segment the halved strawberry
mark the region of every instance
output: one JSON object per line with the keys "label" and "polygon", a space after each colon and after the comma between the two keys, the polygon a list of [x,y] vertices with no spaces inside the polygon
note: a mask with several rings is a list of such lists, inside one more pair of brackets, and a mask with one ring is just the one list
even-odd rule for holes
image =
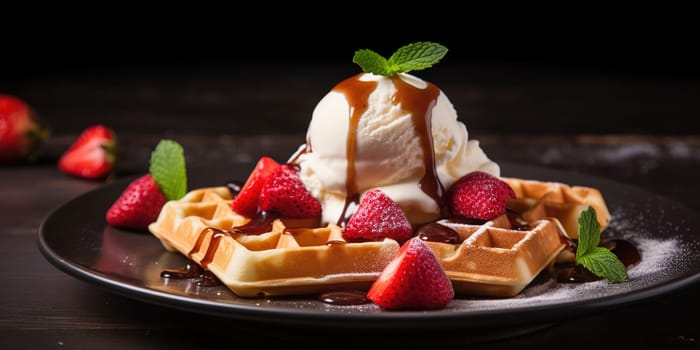
{"label": "halved strawberry", "polygon": [[145,230],[149,224],[156,220],[163,206],[166,202],[166,198],[150,174],[146,174],[131,182],[112,205],[109,209],[106,215],[106,221],[111,225],[116,227],[140,230]]}
{"label": "halved strawberry", "polygon": [[371,286],[367,294],[367,298],[384,309],[413,309],[426,310],[444,308],[454,297],[454,290],[451,282],[433,251],[419,237],[414,237],[405,242],[390,263],[385,267],[378,278]]}
{"label": "halved strawberry", "polygon": [[267,179],[262,186],[259,198],[259,206],[261,211],[270,211],[279,213],[282,217],[293,218],[305,218],[321,216],[321,208],[320,204],[307,189],[296,171],[292,166],[285,164],[273,170],[269,175]]}
{"label": "halved strawberry", "polygon": [[0,163],[10,162],[29,161],[33,160],[49,134],[49,129],[26,102],[15,96],[0,94]]}
{"label": "halved strawberry", "polygon": [[274,170],[280,167],[280,164],[271,158],[267,157],[261,157],[245,183],[234,199],[231,205],[232,209],[237,213],[247,217],[254,217],[258,211],[259,202],[259,198],[263,183]]}
{"label": "halved strawberry", "polygon": [[505,182],[499,178],[481,171],[474,171],[462,177],[454,183],[446,193],[447,201],[451,214],[469,218],[484,220],[490,220],[505,213],[506,209],[506,203],[509,198],[515,198],[515,194],[511,187]]}
{"label": "halved strawberry", "polygon": [[390,238],[402,243],[412,236],[412,225],[399,205],[383,192],[378,189],[373,189],[365,193],[356,210],[348,221],[344,229],[343,234],[344,238],[349,241],[372,241],[381,240],[385,238]]}
{"label": "halved strawberry", "polygon": [[117,141],[115,133],[110,129],[102,125],[94,125],[85,129],[67,151],[64,152],[60,158],[58,164],[59,169],[64,173],[87,179],[95,180],[106,178],[112,170],[116,161],[116,157]]}

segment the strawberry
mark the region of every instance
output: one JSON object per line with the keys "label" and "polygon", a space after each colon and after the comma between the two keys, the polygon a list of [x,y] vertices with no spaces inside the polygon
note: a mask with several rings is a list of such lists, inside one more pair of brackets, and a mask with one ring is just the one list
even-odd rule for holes
{"label": "strawberry", "polygon": [[48,136],[49,130],[42,122],[34,112],[30,106],[18,97],[0,94],[0,163],[11,162],[30,161],[34,159],[38,153],[39,148],[44,142]]}
{"label": "strawberry", "polygon": [[131,182],[112,205],[109,209],[106,215],[106,221],[111,225],[116,227],[139,230],[145,230],[149,224],[156,220],[163,206],[166,202],[166,198],[150,174],[146,174]]}
{"label": "strawberry", "polygon": [[387,195],[379,189],[373,189],[365,193],[356,210],[348,221],[343,232],[344,238],[349,241],[372,241],[381,240],[385,238],[390,238],[402,243],[412,236],[412,227],[408,219],[400,206]]}
{"label": "strawberry", "polygon": [[173,140],[163,139],[159,143],[151,154],[148,174],[142,176],[131,182],[107,211],[106,216],[107,223],[116,227],[146,231],[150,223],[156,221],[163,207],[168,200],[180,200],[186,193],[187,181],[184,151],[181,145]]}
{"label": "strawberry", "polygon": [[258,201],[263,183],[274,170],[281,166],[274,160],[268,157],[261,157],[245,183],[234,199],[231,205],[232,209],[237,213],[247,217],[254,217],[258,211]]}
{"label": "strawberry", "polygon": [[272,171],[262,186],[259,198],[259,206],[261,211],[271,211],[279,213],[282,217],[293,218],[306,218],[320,216],[321,212],[321,208],[320,204],[305,187],[297,172],[291,165],[286,164],[280,166]]}
{"label": "strawberry", "polygon": [[451,282],[433,251],[419,237],[414,237],[405,242],[390,263],[385,267],[378,278],[371,286],[367,293],[367,298],[382,308],[387,309],[413,309],[426,310],[444,308],[454,297],[454,290]]}
{"label": "strawberry", "polygon": [[58,162],[58,166],[61,171],[67,174],[91,180],[103,179],[107,177],[113,169],[116,159],[116,154],[117,140],[113,131],[102,125],[96,125],[86,128],[68,150],[63,153]]}
{"label": "strawberry", "polygon": [[515,198],[515,193],[509,185],[499,178],[481,171],[475,171],[463,176],[452,185],[446,194],[448,206],[452,214],[468,218],[484,220],[490,220],[505,213],[506,209],[506,203],[509,198]]}

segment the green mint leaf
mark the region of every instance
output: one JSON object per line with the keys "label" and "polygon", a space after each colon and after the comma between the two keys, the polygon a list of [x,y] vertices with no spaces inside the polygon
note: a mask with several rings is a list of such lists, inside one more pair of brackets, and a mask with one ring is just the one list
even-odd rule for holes
{"label": "green mint leaf", "polygon": [[362,49],[355,52],[353,59],[354,63],[358,64],[365,73],[371,73],[379,75],[389,76],[393,74],[389,70],[389,65],[387,61],[384,57],[373,51],[368,49]]}
{"label": "green mint leaf", "polygon": [[430,42],[417,42],[400,47],[388,60],[383,56],[369,49],[363,49],[356,51],[353,57],[353,62],[359,65],[365,73],[371,73],[390,77],[398,73],[407,73],[411,71],[420,70],[428,68],[435,64],[444,57],[448,50],[442,45]]}
{"label": "green mint leaf", "polygon": [[160,141],[151,155],[150,162],[149,171],[154,180],[168,200],[177,200],[181,198],[185,195],[187,188],[187,179],[184,152],[182,146],[175,141],[166,139]]}
{"label": "green mint leaf", "polygon": [[618,259],[616,255],[606,248],[600,247],[596,247],[591,251],[590,251],[585,255],[580,257],[576,256],[576,261],[597,276],[604,278],[612,282],[617,283],[626,281],[628,277],[624,264]]}
{"label": "green mint leaf", "polygon": [[597,247],[600,241],[600,224],[598,223],[595,211],[590,205],[588,208],[584,210],[579,214],[578,223],[579,224],[578,241],[576,256],[583,255]]}
{"label": "green mint leaf", "polygon": [[401,47],[389,58],[388,63],[391,68],[397,67],[397,72],[407,72],[426,69],[440,61],[446,54],[448,50],[445,46],[436,43],[428,42],[417,42]]}
{"label": "green mint leaf", "polygon": [[624,282],[628,278],[625,266],[616,255],[606,248],[598,246],[601,234],[600,225],[597,219],[595,210],[590,206],[579,214],[578,225],[579,223],[578,242],[575,260],[577,264],[583,265],[587,269],[599,277],[605,278],[612,282]]}

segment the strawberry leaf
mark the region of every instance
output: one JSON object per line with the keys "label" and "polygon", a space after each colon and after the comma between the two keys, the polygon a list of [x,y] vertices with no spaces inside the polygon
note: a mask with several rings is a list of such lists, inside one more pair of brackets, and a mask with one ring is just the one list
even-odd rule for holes
{"label": "strawberry leaf", "polygon": [[445,56],[448,50],[445,46],[436,43],[426,42],[417,42],[401,47],[389,58],[388,62],[391,67],[396,66],[396,71],[401,72],[406,72],[426,69],[437,63],[441,59]]}
{"label": "strawberry leaf", "polygon": [[353,58],[353,62],[359,65],[365,73],[370,73],[390,77],[397,74],[426,69],[439,62],[446,54],[448,50],[446,47],[437,43],[427,42],[417,42],[403,46],[396,51],[387,59],[374,51],[367,49],[363,49],[356,51]]}
{"label": "strawberry leaf", "polygon": [[598,247],[600,240],[600,226],[597,220],[595,211],[590,205],[587,209],[581,212],[578,220],[579,226],[579,234],[578,243],[575,260],[577,264],[583,265],[587,269],[599,277],[603,277],[612,282],[625,282],[628,278],[625,266],[614,253],[603,247]]}
{"label": "strawberry leaf", "polygon": [[618,283],[623,282],[628,278],[624,264],[618,259],[616,255],[607,249],[602,247],[596,247],[581,258],[577,257],[577,261],[587,269],[597,276],[605,278],[612,282]]}
{"label": "strawberry leaf", "polygon": [[358,64],[365,73],[371,73],[379,75],[389,76],[393,74],[390,69],[389,65],[387,61],[384,57],[377,53],[371,50],[367,49],[362,49],[357,51],[356,51],[352,61],[357,64]]}
{"label": "strawberry leaf", "polygon": [[600,239],[600,226],[596,217],[595,210],[589,206],[588,208],[580,213],[578,221],[579,225],[579,232],[577,250],[576,255],[584,255],[598,246]]}
{"label": "strawberry leaf", "polygon": [[181,198],[185,195],[187,188],[187,178],[184,153],[182,146],[175,141],[171,140],[161,140],[151,155],[149,171],[158,186],[168,200],[177,200]]}

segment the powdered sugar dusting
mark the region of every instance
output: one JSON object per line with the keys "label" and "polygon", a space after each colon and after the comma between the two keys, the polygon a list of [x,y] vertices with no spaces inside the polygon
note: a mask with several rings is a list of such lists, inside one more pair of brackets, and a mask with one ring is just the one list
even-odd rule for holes
{"label": "powdered sugar dusting", "polygon": [[[664,209],[655,207],[649,203],[640,208],[618,208],[612,213],[613,219],[606,232],[609,236],[625,239],[633,243],[640,252],[642,258],[640,262],[628,270],[628,275],[631,281],[662,273],[668,274],[672,267],[683,268],[693,257],[691,252],[696,249],[697,241],[684,242],[681,238],[685,234],[690,233],[688,227],[685,222],[671,222],[662,219],[664,215]],[[659,230],[665,231],[663,235],[659,235]],[[662,236],[666,238],[653,238]]]}
{"label": "powdered sugar dusting", "polygon": [[[697,251],[699,242],[695,240],[687,241],[682,238],[687,232],[687,227],[682,223],[672,223],[663,220],[664,215],[656,208],[651,208],[647,202],[642,208],[620,209],[612,213],[613,219],[602,237],[627,240],[636,246],[641,255],[641,262],[628,268],[629,281],[622,283],[611,283],[605,280],[585,283],[558,283],[555,278],[546,272],[541,273],[531,284],[515,297],[501,299],[479,298],[456,298],[450,306],[460,310],[469,309],[478,311],[507,308],[511,309],[536,305],[552,305],[589,300],[637,291],[654,286],[679,274],[688,266],[692,266],[694,257],[693,251]],[[659,235],[659,230],[668,231]],[[653,229],[657,232],[648,232]]]}
{"label": "powdered sugar dusting", "polygon": [[631,267],[628,271],[628,277],[632,280],[640,278],[667,269],[670,262],[674,260],[676,256],[681,251],[679,248],[679,242],[677,239],[659,240],[644,238],[634,240],[642,257],[641,261],[636,265]]}

